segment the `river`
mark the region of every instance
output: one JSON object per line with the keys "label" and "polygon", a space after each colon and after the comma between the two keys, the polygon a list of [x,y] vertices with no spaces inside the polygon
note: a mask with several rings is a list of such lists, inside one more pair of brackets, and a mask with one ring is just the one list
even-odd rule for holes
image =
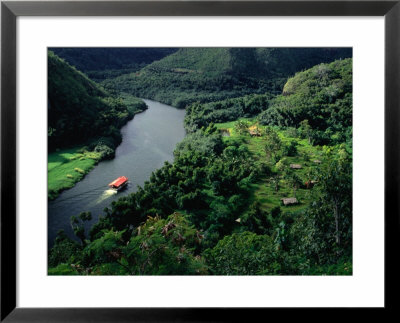
{"label": "river", "polygon": [[[72,188],[61,193],[59,197],[48,203],[48,247],[52,246],[58,231],[62,228],[68,236],[77,240],[70,225],[70,217],[84,211],[91,211],[93,219],[86,224],[86,232],[102,213],[105,207],[109,206],[113,200],[136,191],[138,185],[142,186],[149,178],[153,171],[163,166],[164,162],[173,160],[173,152],[177,143],[181,141],[186,134],[182,123],[186,112],[152,100],[144,100],[149,108],[145,111],[138,114],[121,129],[123,140],[116,150],[114,159],[100,162],[94,169]],[[107,184],[120,176],[127,176],[130,181],[127,188],[117,193],[107,189]]]}

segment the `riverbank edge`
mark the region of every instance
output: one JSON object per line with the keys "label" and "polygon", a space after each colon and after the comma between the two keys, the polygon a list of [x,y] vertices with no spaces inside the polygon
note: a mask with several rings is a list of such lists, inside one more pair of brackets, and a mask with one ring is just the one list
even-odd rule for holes
{"label": "riverbank edge", "polygon": [[[84,172],[79,172],[82,176],[74,178],[73,179],[72,186],[68,185],[61,187],[55,191],[53,191],[52,195],[50,195],[49,186],[49,171],[48,169],[47,176],[47,185],[48,201],[53,201],[63,192],[74,187],[78,182],[82,181],[89,172],[93,170],[96,165],[100,162],[104,160],[107,160],[115,158],[115,152],[116,150],[122,142],[122,140],[115,149],[113,153],[114,153],[112,158],[94,158],[92,157],[87,159],[91,159],[95,162],[94,163],[88,167],[84,168],[86,169],[79,169],[83,171]],[[121,131],[122,127],[124,127],[128,122],[132,121],[137,114],[144,112],[148,109],[148,106],[145,102],[145,107],[141,110],[140,110],[133,112],[132,117],[126,120],[126,121],[121,127],[119,130]],[[49,156],[50,154],[48,153],[47,163],[49,163]],[[77,151],[85,146],[80,147],[75,150]]]}

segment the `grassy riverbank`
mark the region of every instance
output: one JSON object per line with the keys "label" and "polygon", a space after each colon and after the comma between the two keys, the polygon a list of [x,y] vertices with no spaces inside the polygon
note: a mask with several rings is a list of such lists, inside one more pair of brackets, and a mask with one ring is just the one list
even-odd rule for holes
{"label": "grassy riverbank", "polygon": [[[121,143],[120,129],[113,129],[114,134],[109,136],[101,137],[79,145],[73,148],[59,149],[48,154],[48,196],[49,200],[55,199],[63,190],[71,188],[78,182],[83,179],[86,174],[101,160],[113,158],[116,147]],[[120,128],[135,116],[135,115],[144,111],[148,108],[144,101],[129,94],[125,93],[120,93],[120,98],[126,107],[126,113],[119,116],[125,121],[120,123],[118,128]]]}
{"label": "grassy riverbank", "polygon": [[62,191],[66,189],[71,188],[87,174],[98,162],[101,158],[101,153],[97,152],[89,152],[79,147],[74,147],[76,148],[64,149],[48,154],[48,198],[51,200],[56,198],[60,193]]}

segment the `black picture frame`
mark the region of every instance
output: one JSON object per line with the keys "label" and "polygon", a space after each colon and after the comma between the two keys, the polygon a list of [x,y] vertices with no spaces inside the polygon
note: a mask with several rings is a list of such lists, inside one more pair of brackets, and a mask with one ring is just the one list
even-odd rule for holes
{"label": "black picture frame", "polygon": [[[57,309],[43,308],[17,308],[16,273],[16,112],[16,20],[18,16],[385,16],[385,22],[385,256],[385,310],[395,310],[396,304],[394,293],[399,281],[395,263],[398,257],[399,215],[399,179],[399,159],[400,83],[400,0],[390,1],[275,1],[262,0],[258,1],[80,1],[61,2],[55,1],[2,1],[1,6],[1,200],[1,322],[115,322],[146,321],[150,322],[223,321],[236,321],[241,315],[264,315],[261,309],[232,309],[134,308],[62,308]],[[382,314],[381,309],[377,309],[378,315]],[[297,309],[300,314],[305,312]]]}

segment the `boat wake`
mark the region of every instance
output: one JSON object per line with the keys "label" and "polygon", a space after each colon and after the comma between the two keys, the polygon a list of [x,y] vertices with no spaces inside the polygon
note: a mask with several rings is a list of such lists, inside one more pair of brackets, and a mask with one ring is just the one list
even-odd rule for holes
{"label": "boat wake", "polygon": [[107,189],[109,190],[105,190],[102,194],[95,202],[95,204],[98,204],[114,195],[118,193],[117,191],[112,189]]}

